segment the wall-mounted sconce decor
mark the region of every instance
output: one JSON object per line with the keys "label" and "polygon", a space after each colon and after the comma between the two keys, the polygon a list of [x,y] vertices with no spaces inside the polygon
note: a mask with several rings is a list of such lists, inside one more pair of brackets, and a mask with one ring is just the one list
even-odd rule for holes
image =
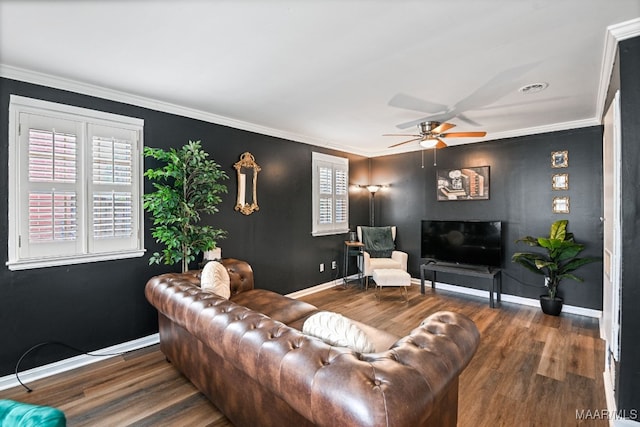
{"label": "wall-mounted sconce decor", "polygon": [[[235,210],[240,212],[245,215],[249,215],[254,212],[260,210],[257,201],[257,177],[261,167],[256,163],[253,154],[246,152],[240,156],[240,160],[233,165],[237,172],[238,189],[237,196],[237,202],[235,206]],[[251,183],[251,187],[249,190],[250,199],[247,201],[247,178],[248,174],[252,178]]]}

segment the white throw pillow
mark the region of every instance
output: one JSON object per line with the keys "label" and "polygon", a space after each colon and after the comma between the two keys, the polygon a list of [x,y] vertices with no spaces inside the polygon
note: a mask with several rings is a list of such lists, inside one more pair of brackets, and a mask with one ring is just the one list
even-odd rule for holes
{"label": "white throw pillow", "polygon": [[206,263],[201,274],[201,288],[214,293],[228,300],[230,296],[230,278],[227,269],[220,263],[216,261],[211,261]]}
{"label": "white throw pillow", "polygon": [[346,347],[358,352],[365,353],[375,352],[375,348],[364,332],[347,318],[337,313],[323,311],[315,314],[306,319],[303,325],[302,333],[319,338],[331,345]]}

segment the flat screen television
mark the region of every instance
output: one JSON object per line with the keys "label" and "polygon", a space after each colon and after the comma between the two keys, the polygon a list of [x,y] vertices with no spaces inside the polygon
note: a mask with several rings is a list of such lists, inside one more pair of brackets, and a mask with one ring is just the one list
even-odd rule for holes
{"label": "flat screen television", "polygon": [[458,264],[494,267],[502,267],[502,221],[455,221],[423,220],[421,224],[421,257],[437,261]]}

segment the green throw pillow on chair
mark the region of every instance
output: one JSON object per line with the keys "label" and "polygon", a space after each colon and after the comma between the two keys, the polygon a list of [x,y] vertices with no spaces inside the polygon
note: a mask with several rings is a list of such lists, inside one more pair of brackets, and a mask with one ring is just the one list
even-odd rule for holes
{"label": "green throw pillow on chair", "polygon": [[393,240],[391,228],[390,226],[380,227],[371,227],[361,226],[363,242],[366,250],[372,258],[389,258],[395,248],[395,245]]}

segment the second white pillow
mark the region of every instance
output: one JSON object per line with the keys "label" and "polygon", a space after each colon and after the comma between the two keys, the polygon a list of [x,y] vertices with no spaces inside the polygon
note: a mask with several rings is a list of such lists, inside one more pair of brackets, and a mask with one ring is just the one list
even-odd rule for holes
{"label": "second white pillow", "polygon": [[315,314],[306,319],[303,325],[302,332],[308,335],[314,336],[321,339],[331,345],[346,347],[358,352],[365,353],[375,352],[375,348],[365,333],[347,318],[338,313],[323,311]]}

